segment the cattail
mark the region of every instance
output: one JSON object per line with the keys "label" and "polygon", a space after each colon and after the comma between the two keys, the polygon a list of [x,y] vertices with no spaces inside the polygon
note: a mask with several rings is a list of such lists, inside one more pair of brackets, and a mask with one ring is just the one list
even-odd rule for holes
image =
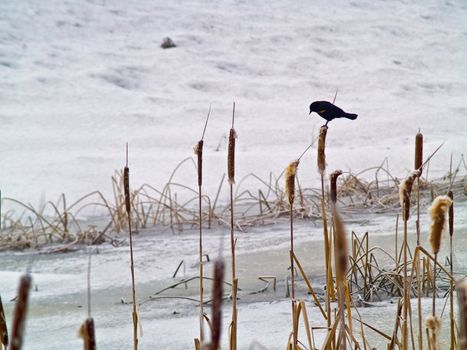
{"label": "cattail", "polygon": [[95,330],[93,318],[87,318],[84,323],[80,327],[78,335],[82,338],[83,338],[84,344],[84,350],[95,350],[96,348],[95,334]]}
{"label": "cattail", "polygon": [[8,337],[7,325],[3,306],[2,301],[0,295],[0,344],[2,344],[5,349],[8,345],[9,340]]}
{"label": "cattail", "polygon": [[220,343],[222,327],[222,306],[223,298],[224,264],[223,260],[216,260],[214,267],[214,278],[212,296],[212,326],[211,339],[210,350],[218,350]]}
{"label": "cattail", "polygon": [[452,203],[451,204],[449,208],[449,233],[452,238],[454,231],[454,205],[453,192],[451,191],[448,192],[448,197],[450,198]]}
{"label": "cattail", "polygon": [[439,340],[439,336],[441,328],[441,319],[438,317],[431,315],[426,317],[425,322],[426,327],[429,331],[430,336],[428,340],[430,345],[430,349],[435,350],[436,350],[440,349]]}
{"label": "cattail", "polygon": [[423,134],[420,133],[420,131],[416,134],[415,145],[415,165],[414,169],[419,171],[419,173],[418,177],[421,176],[422,172],[423,158]]}
{"label": "cattail", "polygon": [[435,198],[429,211],[432,220],[431,229],[429,240],[434,254],[438,253],[440,249],[442,233],[444,229],[445,223],[445,215],[452,203],[452,200],[447,196],[439,196]]}
{"label": "cattail", "polygon": [[459,320],[460,318],[459,327],[460,332],[459,343],[459,349],[467,349],[467,280],[464,279],[462,282],[458,282],[456,286],[457,296],[458,294],[459,312]]}
{"label": "cattail", "polygon": [[288,200],[290,205],[292,205],[294,201],[295,191],[295,178],[299,162],[300,161],[296,160],[289,164],[286,170],[285,180],[286,182],[286,191],[288,195]]}
{"label": "cattail", "polygon": [[415,170],[405,179],[401,183],[399,186],[399,196],[401,207],[404,209],[403,216],[404,221],[408,221],[410,213],[411,195],[412,188],[414,180],[419,176],[419,171]]}
{"label": "cattail", "polygon": [[338,284],[343,283],[348,267],[348,251],[347,240],[344,225],[340,216],[334,207],[333,214],[335,222],[335,239],[334,243],[335,247],[335,257],[336,273],[336,277]]}
{"label": "cattail", "polygon": [[129,214],[131,209],[130,204],[130,199],[129,180],[129,170],[128,166],[125,166],[124,169],[124,186],[125,204],[127,213]]}
{"label": "cattail", "polygon": [[14,312],[11,341],[10,350],[20,350],[22,347],[24,331],[28,306],[28,298],[32,280],[30,275],[26,274],[21,277],[18,292],[18,296]]}
{"label": "cattail", "polygon": [[235,182],[235,145],[237,136],[236,132],[234,128],[232,128],[231,127],[229,136],[228,153],[228,180],[230,184],[234,184]]}
{"label": "cattail", "polygon": [[318,153],[317,160],[318,170],[321,175],[323,175],[325,171],[326,166],[325,153],[325,146],[327,130],[327,126],[322,126],[320,129],[318,143]]}
{"label": "cattail", "polygon": [[201,140],[195,145],[194,149],[194,153],[197,155],[198,173],[198,186],[202,186],[202,170],[203,150],[203,140]]}
{"label": "cattail", "polygon": [[335,204],[337,200],[337,180],[338,176],[342,175],[342,171],[340,170],[335,170],[330,176],[331,190],[330,194],[332,203]]}

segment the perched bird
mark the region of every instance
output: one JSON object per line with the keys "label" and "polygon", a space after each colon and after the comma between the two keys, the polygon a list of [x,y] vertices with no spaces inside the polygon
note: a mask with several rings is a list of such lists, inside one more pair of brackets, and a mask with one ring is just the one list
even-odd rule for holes
{"label": "perched bird", "polygon": [[352,114],[344,112],[343,110],[331,103],[327,101],[314,101],[310,106],[310,113],[315,112],[328,121],[324,124],[327,126],[328,122],[336,118],[347,118],[353,120],[357,119],[357,114]]}

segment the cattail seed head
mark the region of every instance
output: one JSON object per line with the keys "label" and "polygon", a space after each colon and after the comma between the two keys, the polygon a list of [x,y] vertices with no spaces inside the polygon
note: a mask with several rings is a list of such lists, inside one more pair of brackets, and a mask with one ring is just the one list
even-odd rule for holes
{"label": "cattail seed head", "polygon": [[431,335],[430,339],[428,339],[428,340],[430,344],[430,348],[434,350],[439,350],[440,348],[439,341],[439,337],[441,329],[441,320],[440,318],[436,316],[430,315],[425,318],[425,324],[426,328],[430,331]]}
{"label": "cattail seed head", "polygon": [[295,178],[299,162],[300,161],[296,160],[289,164],[286,170],[285,178],[286,184],[286,191],[288,195],[288,200],[290,205],[292,205],[294,201],[295,191]]}
{"label": "cattail seed head", "polygon": [[84,350],[95,350],[96,348],[95,334],[95,330],[93,318],[87,318],[84,323],[80,326],[78,334],[79,337],[83,338],[84,346]]}
{"label": "cattail seed head", "polygon": [[11,339],[10,350],[20,350],[22,347],[26,317],[28,307],[28,303],[29,293],[32,281],[31,275],[27,274],[21,277],[18,291],[18,295],[15,307],[14,314]]}
{"label": "cattail seed head", "polygon": [[204,142],[205,141],[201,140],[194,146],[194,152],[197,156],[198,179],[198,186],[201,187],[202,185],[202,171],[203,151],[203,146]]}
{"label": "cattail seed head", "polygon": [[235,145],[237,136],[236,132],[234,128],[231,128],[230,131],[229,135],[228,154],[228,180],[230,184],[234,184],[235,182]]}
{"label": "cattail seed head", "polygon": [[130,199],[129,180],[129,168],[126,166],[124,169],[124,186],[125,204],[127,213],[130,213],[131,208],[130,205]]}
{"label": "cattail seed head", "polygon": [[420,131],[416,134],[415,145],[415,170],[416,170],[420,171],[419,175],[420,177],[422,173],[423,157],[423,134],[420,133]]}
{"label": "cattail seed head", "polygon": [[328,127],[323,125],[320,129],[318,143],[318,149],[317,160],[318,170],[321,175],[323,175],[325,171],[326,166],[325,151],[326,136]]}
{"label": "cattail seed head", "polygon": [[333,211],[333,215],[335,223],[335,238],[334,242],[335,246],[335,253],[336,277],[338,284],[343,283],[345,278],[346,273],[348,268],[348,250],[347,239],[343,222],[335,207],[334,207]]}
{"label": "cattail seed head", "polygon": [[412,188],[414,181],[419,175],[419,171],[415,170],[408,177],[403,180],[399,186],[399,194],[400,204],[403,209],[403,218],[406,222],[409,218],[410,212],[411,198],[411,194]]}
{"label": "cattail seed head", "polygon": [[440,251],[441,239],[445,224],[445,219],[446,213],[451,205],[453,201],[447,196],[439,196],[435,198],[429,211],[432,221],[431,226],[431,230],[429,238],[433,253],[436,254]]}
{"label": "cattail seed head", "polygon": [[224,262],[221,260],[217,260],[214,265],[214,278],[212,296],[212,326],[210,350],[218,350],[220,343],[222,327],[222,310],[223,292],[224,270]]}
{"label": "cattail seed head", "polygon": [[448,192],[448,197],[450,198],[452,202],[449,208],[449,233],[452,238],[454,231],[454,205],[453,192],[451,191]]}
{"label": "cattail seed head", "polygon": [[335,204],[337,200],[337,180],[338,176],[342,175],[342,171],[340,170],[335,170],[330,176],[331,190],[330,194],[332,203]]}
{"label": "cattail seed head", "polygon": [[0,295],[0,344],[2,344],[5,348],[8,346],[9,338],[8,340],[8,335],[6,319],[2,302]]}

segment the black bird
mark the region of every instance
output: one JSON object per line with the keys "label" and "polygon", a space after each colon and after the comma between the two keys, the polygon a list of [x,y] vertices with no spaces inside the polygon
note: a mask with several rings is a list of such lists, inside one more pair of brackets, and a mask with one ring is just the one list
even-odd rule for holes
{"label": "black bird", "polygon": [[310,113],[315,112],[328,121],[324,124],[327,126],[328,122],[336,118],[345,118],[353,120],[357,119],[357,114],[352,114],[344,112],[343,110],[331,103],[327,101],[314,101],[310,106]]}

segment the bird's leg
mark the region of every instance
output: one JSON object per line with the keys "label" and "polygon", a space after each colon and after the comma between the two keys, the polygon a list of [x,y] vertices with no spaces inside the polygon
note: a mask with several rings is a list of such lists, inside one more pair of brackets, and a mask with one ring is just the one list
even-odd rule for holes
{"label": "bird's leg", "polygon": [[328,126],[329,121],[327,121],[324,126],[325,127],[327,128]]}

